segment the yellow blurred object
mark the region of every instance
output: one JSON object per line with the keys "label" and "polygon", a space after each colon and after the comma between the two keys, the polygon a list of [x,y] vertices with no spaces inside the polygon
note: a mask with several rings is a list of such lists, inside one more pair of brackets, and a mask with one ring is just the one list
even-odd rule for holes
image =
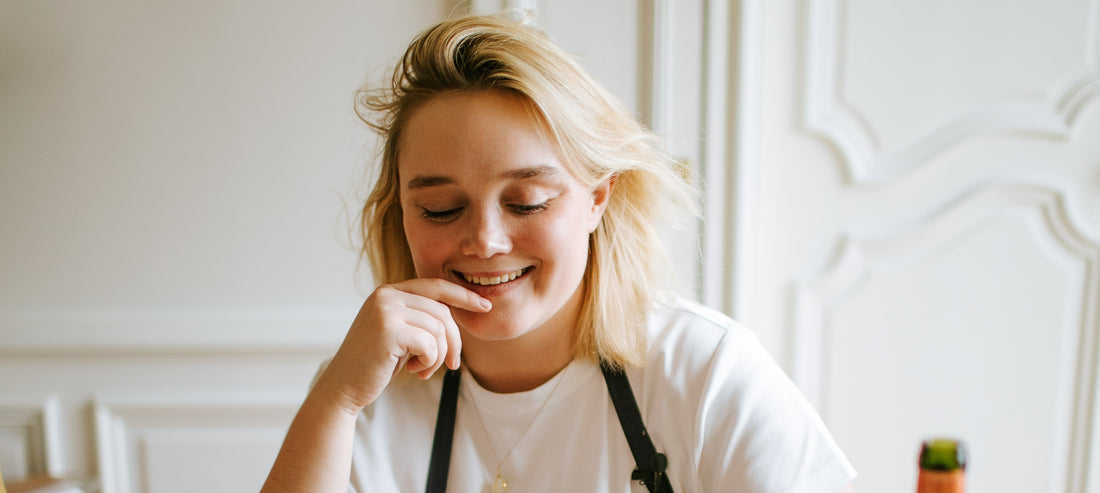
{"label": "yellow blurred object", "polygon": [[8,483],[0,487],[0,493],[33,493],[80,493],[84,491],[76,482],[69,480],[46,477],[37,477]]}

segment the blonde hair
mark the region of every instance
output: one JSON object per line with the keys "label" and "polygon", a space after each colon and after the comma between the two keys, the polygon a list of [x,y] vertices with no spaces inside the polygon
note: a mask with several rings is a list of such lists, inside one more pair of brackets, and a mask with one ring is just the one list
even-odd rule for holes
{"label": "blonde hair", "polygon": [[399,198],[398,149],[406,122],[419,106],[441,94],[458,91],[502,91],[521,96],[535,110],[574,177],[590,187],[609,179],[614,186],[600,224],[590,237],[590,255],[583,282],[586,292],[579,318],[574,347],[576,357],[595,357],[616,366],[643,364],[646,350],[646,319],[669,266],[656,225],[663,212],[694,209],[695,195],[684,170],[664,153],[658,139],[644,128],[571,57],[540,32],[505,19],[469,16],[445,21],[423,32],[412,42],[395,69],[389,87],[360,89],[356,96],[356,113],[384,139],[377,180],[362,210],[363,253],[368,258],[377,283],[396,283],[416,276],[403,225]]}

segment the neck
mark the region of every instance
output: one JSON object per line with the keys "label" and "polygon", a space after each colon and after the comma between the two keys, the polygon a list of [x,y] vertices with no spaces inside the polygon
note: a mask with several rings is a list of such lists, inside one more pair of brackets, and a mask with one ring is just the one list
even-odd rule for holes
{"label": "neck", "polygon": [[571,362],[573,358],[571,337],[559,337],[543,340],[533,332],[516,339],[496,341],[485,341],[464,337],[463,346],[463,365],[483,388],[498,393],[510,393],[526,391],[536,388],[549,380]]}

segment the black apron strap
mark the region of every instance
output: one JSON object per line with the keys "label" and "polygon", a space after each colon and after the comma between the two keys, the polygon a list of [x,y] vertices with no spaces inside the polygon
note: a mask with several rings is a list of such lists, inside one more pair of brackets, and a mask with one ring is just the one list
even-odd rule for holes
{"label": "black apron strap", "polygon": [[449,470],[449,463],[451,454],[460,384],[461,372],[457,370],[447,370],[444,376],[440,403],[438,411],[426,489],[427,493],[445,493]]}
{"label": "black apron strap", "polygon": [[673,489],[665,472],[668,464],[666,456],[657,451],[647,431],[628,378],[625,372],[601,361],[601,369],[622,428],[636,463],[636,467],[630,479],[641,481],[651,493],[672,493]]}
{"label": "black apron strap", "polygon": [[[601,361],[601,369],[622,428],[637,465],[631,476],[631,480],[637,480],[643,483],[651,493],[673,493],[667,474],[667,458],[664,454],[657,452],[647,432],[633,392],[625,372],[613,368]],[[444,493],[447,485],[461,375],[460,370],[448,370],[444,376],[443,386],[437,418],[426,491],[430,493]]]}

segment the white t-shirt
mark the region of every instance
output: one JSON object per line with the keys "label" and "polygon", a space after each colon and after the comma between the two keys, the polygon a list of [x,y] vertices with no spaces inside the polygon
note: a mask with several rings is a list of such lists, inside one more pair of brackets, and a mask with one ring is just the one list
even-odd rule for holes
{"label": "white t-shirt", "polygon": [[[657,450],[669,457],[667,473],[675,492],[836,493],[856,476],[853,469],[811,406],[759,343],[754,334],[718,312],[688,301],[678,301],[674,306],[658,308],[648,322],[650,348],[646,367],[626,370],[642,416]],[[489,492],[500,459],[514,446],[501,468],[511,492],[646,492],[644,485],[630,479],[635,463],[597,363],[576,360],[543,385],[526,393],[496,394],[482,388],[467,374],[462,375],[448,482],[449,492]],[[425,489],[444,372],[439,372],[429,380],[403,379],[393,382],[375,402],[363,410],[357,423],[349,492],[419,492]],[[471,402],[472,396],[484,422],[484,428]],[[545,401],[545,407],[533,423],[532,419]]]}

